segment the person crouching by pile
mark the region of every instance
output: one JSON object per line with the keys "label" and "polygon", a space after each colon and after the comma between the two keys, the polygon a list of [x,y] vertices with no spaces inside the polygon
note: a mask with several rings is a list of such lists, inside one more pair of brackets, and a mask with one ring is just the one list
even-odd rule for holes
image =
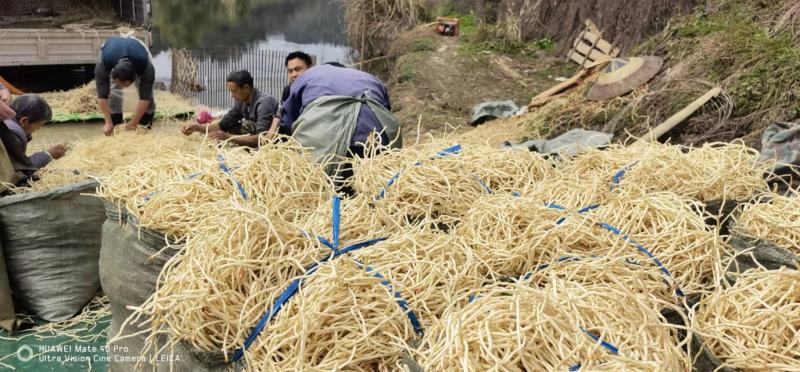
{"label": "person crouching by pile", "polygon": [[247,70],[239,70],[227,75],[227,87],[235,101],[234,106],[215,124],[193,124],[185,125],[181,128],[182,134],[189,135],[194,132],[207,133],[210,138],[222,141],[229,141],[241,146],[259,147],[259,137],[263,134],[267,134],[267,139],[271,139],[276,133],[278,125],[273,125],[273,119],[278,109],[278,103],[274,98],[262,93],[253,87],[253,77]]}
{"label": "person crouching by pile", "polygon": [[15,112],[15,116],[4,121],[0,128],[0,137],[19,180],[15,182],[17,186],[23,186],[33,179],[36,171],[44,167],[53,160],[63,157],[68,149],[64,144],[55,145],[47,150],[35,153],[30,156],[26,155],[28,143],[32,140],[32,134],[40,129],[44,124],[52,119],[52,111],[48,103],[39,96],[29,94],[16,98],[9,107]]}

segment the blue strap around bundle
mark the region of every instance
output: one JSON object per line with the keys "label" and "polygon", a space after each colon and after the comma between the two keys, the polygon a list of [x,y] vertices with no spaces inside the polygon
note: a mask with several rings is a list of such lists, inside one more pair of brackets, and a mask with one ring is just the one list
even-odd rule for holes
{"label": "blue strap around bundle", "polygon": [[[628,235],[624,234],[617,228],[609,224],[605,223],[600,223],[597,225],[622,238],[624,240],[630,244],[634,246],[641,252],[648,256],[656,265],[663,274],[668,277],[672,279],[672,274],[658,258],[643,246],[637,242],[631,239]],[[684,294],[680,288],[676,287],[675,293],[680,297],[684,297]],[[669,285],[669,282],[666,283]]]}
{"label": "blue strap around bundle", "polygon": [[408,306],[408,302],[403,298],[399,291],[395,291],[390,281],[378,272],[369,266],[365,265],[357,260],[353,259],[359,266],[365,269],[367,273],[371,274],[377,278],[382,279],[381,284],[387,288],[389,292],[394,294],[394,297],[399,306],[407,316],[415,331],[419,336],[424,334],[422,326],[415,314]]}
{"label": "blue strap around bundle", "polygon": [[[458,144],[451,147],[445,149],[439,152],[430,159],[433,160],[449,155],[454,154],[459,154],[462,149],[461,145]],[[404,170],[400,170],[390,178],[386,185],[379,193],[375,198],[375,200],[383,199],[388,188],[394,184],[400,176]],[[419,166],[423,163],[419,161],[414,164],[414,166]]]}
{"label": "blue strap around bundle", "polygon": [[613,176],[612,183],[610,187],[610,191],[614,191],[614,190],[620,183],[622,179],[627,173],[631,168],[637,164],[637,162],[635,162],[625,166],[621,169]]}
{"label": "blue strap around bundle", "polygon": [[[146,203],[147,202],[153,197],[159,193],[156,191],[152,191],[144,196],[142,200]],[[188,175],[184,177],[184,180],[191,180],[198,177],[203,174],[200,172],[196,172],[198,173],[193,173]]]}
{"label": "blue strap around bundle", "polygon": [[226,165],[224,155],[218,155],[217,159],[219,162],[219,169],[226,174],[230,176],[234,183],[237,187],[240,193],[245,200],[248,200],[248,196],[243,186],[233,174],[230,168]]}
{"label": "blue strap around bundle", "polygon": [[[313,275],[322,264],[329,262],[345,254],[374,245],[387,239],[379,238],[353,244],[340,249],[341,198],[334,195],[332,213],[332,242],[322,237],[317,237],[318,241],[333,252],[323,260],[308,267],[305,276],[294,280],[290,284],[279,296],[253,329],[246,339],[242,347],[236,350],[233,357],[234,362],[240,361],[244,353],[272,319],[276,316],[283,306],[298,292],[303,279]],[[407,301],[402,298],[399,292],[393,291],[391,284],[383,276],[366,266],[367,272],[377,277],[383,279],[382,284],[394,292],[395,298],[401,308],[407,315],[417,333],[422,333],[422,328],[415,314],[408,309]],[[304,232],[305,236],[311,238],[308,234]],[[363,267],[360,262],[356,261],[359,265]]]}
{"label": "blue strap around bundle", "polygon": [[601,340],[600,337],[589,331],[583,328],[580,329],[587,335],[597,342],[600,342],[600,345],[606,349],[608,351],[613,354],[617,354],[619,353],[619,349],[611,343]]}

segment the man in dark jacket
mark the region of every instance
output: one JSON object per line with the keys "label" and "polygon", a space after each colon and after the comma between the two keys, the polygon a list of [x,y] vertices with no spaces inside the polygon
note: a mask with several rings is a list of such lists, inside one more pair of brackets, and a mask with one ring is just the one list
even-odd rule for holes
{"label": "man in dark jacket", "polygon": [[239,70],[227,75],[227,87],[235,101],[234,105],[220,120],[218,124],[192,124],[183,126],[181,130],[186,136],[194,132],[208,133],[209,137],[219,140],[228,140],[239,145],[253,147],[259,147],[259,136],[269,130],[278,109],[278,103],[273,97],[263,94],[253,87],[253,77],[247,70]]}
{"label": "man in dark jacket", "polygon": [[97,91],[98,103],[105,120],[103,132],[108,136],[113,134],[114,126],[123,123],[123,96],[122,89],[134,84],[137,86],[139,97],[133,116],[126,126],[126,130],[135,130],[140,124],[149,128],[152,123],[155,111],[154,91],[155,71],[150,53],[146,45],[141,41],[132,37],[110,37],[101,47],[101,52],[95,67],[95,80]]}
{"label": "man in dark jacket", "polygon": [[32,133],[36,132],[48,121],[52,119],[52,112],[50,107],[44,99],[35,95],[28,94],[17,98],[11,105],[16,113],[16,117],[3,121],[0,125],[0,137],[7,152],[15,171],[19,173],[24,177],[30,177],[39,169],[45,167],[52,160],[61,158],[66,152],[66,146],[62,144],[57,145],[29,156],[27,154],[27,145],[32,139]]}

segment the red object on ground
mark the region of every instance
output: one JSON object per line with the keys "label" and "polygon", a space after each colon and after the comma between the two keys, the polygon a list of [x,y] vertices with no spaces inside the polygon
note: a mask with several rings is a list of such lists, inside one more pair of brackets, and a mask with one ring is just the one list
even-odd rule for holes
{"label": "red object on ground", "polygon": [[197,115],[196,120],[198,124],[206,124],[212,121],[213,119],[212,115],[207,111],[202,111]]}
{"label": "red object on ground", "polygon": [[460,21],[458,18],[450,17],[437,17],[436,21],[437,25],[436,32],[443,36],[460,36]]}

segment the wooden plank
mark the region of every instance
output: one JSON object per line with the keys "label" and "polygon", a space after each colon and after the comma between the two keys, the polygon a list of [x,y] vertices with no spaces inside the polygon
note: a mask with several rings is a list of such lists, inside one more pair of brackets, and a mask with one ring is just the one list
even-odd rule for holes
{"label": "wooden plank", "polygon": [[613,45],[607,41],[603,39],[599,33],[585,32],[584,39],[589,43],[594,43],[597,49],[606,54],[610,54],[613,49]]}
{"label": "wooden plank", "polygon": [[596,25],[591,19],[586,19],[584,23],[588,31],[593,32],[597,34],[601,33],[600,32],[599,28]]}
{"label": "wooden plank", "polygon": [[547,103],[552,97],[565,91],[578,84],[589,76],[591,69],[582,69],[571,78],[558,84],[539,94],[533,98],[528,106],[529,109],[540,107]]}
{"label": "wooden plank", "polygon": [[568,57],[569,59],[579,64],[580,64],[584,61],[586,57],[577,52],[573,52],[568,55]]}
{"label": "wooden plank", "polygon": [[585,56],[588,56],[590,60],[595,61],[599,60],[608,59],[609,55],[603,53],[598,50],[591,47],[592,46],[582,43],[576,47],[576,51]]}
{"label": "wooden plank", "polygon": [[645,136],[640,139],[637,143],[644,143],[654,141],[685,120],[693,114],[709,101],[721,93],[721,88],[715,87],[680,111],[669,118],[659,125],[648,132]]}

